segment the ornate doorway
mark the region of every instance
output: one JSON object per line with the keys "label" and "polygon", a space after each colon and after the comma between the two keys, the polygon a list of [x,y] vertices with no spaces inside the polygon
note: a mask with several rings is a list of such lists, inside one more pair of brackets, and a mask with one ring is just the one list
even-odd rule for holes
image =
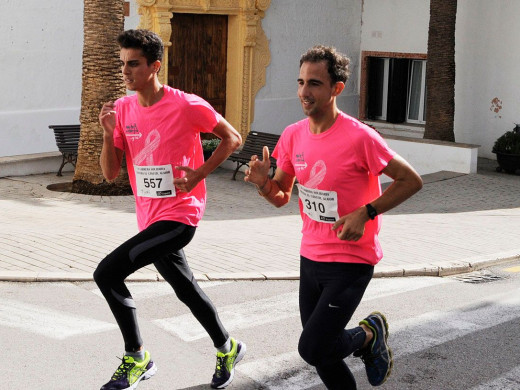
{"label": "ornate doorway", "polygon": [[[151,30],[159,34],[166,46],[169,47],[175,39],[172,35],[172,19],[179,14],[198,14],[221,15],[227,16],[227,45],[225,103],[225,111],[226,119],[240,132],[244,139],[250,130],[250,126],[254,118],[254,98],[259,90],[265,83],[265,70],[270,61],[268,42],[261,25],[261,21],[272,0],[137,0],[141,17],[139,27]],[[160,76],[162,82],[167,84],[169,72],[169,50],[167,50],[164,58]]]}
{"label": "ornate doorway", "polygon": [[172,21],[172,30],[171,45],[169,49],[168,78],[168,84],[186,92],[193,93],[205,99],[221,114],[225,117],[226,95],[227,38],[228,23],[226,15],[198,14],[174,14]]}

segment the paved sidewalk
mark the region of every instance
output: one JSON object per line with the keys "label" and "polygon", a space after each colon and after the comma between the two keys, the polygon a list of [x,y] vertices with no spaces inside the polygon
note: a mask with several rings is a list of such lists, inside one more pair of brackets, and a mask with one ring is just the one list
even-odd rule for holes
{"label": "paved sidewalk", "polygon": [[[478,174],[465,175],[449,172],[442,172],[423,177],[425,184],[421,192],[383,217],[383,226],[380,237],[385,257],[376,267],[375,276],[445,275],[473,270],[489,264],[520,256],[520,176],[495,173],[496,162],[481,159]],[[48,184],[70,182],[73,176],[68,172],[61,178],[52,174],[0,178],[0,280],[32,281],[91,280],[93,272],[100,259],[137,231],[132,197],[110,197],[88,196],[48,190]],[[199,280],[232,279],[298,279],[300,228],[301,224],[296,195],[286,207],[277,210],[257,195],[253,187],[243,181],[243,174],[237,174],[237,181],[231,181],[232,171],[219,168],[208,179],[208,207],[204,218],[193,240],[185,250],[191,267]],[[150,266],[131,276],[131,280],[161,280],[154,267]]]}

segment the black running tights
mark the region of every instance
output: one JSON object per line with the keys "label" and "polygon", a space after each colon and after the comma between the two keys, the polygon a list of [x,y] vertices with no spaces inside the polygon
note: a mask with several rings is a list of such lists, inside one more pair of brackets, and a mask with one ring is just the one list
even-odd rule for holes
{"label": "black running tights", "polygon": [[320,377],[329,390],[356,390],[356,383],[354,377],[343,359],[364,345],[366,334],[360,326],[346,330],[345,328],[360,302],[373,274],[373,266],[365,264],[345,263],[316,262],[301,256],[299,304],[303,329],[299,342],[298,349],[302,358],[311,365],[315,366]]}
{"label": "black running tights", "polygon": [[196,228],[174,221],[160,221],[153,224],[121,245],[101,261],[94,273],[94,279],[108,303],[122,333],[125,345],[125,350],[131,352],[136,351],[143,345],[136,317],[136,307],[133,299],[124,282],[127,277],[139,269],[153,263],[157,270],[162,276],[173,288],[178,298],[187,305],[197,319],[209,334],[215,346],[220,347],[228,340],[228,334],[221,323],[215,308],[210,300],[198,285],[187,263],[183,249],[193,238]]}

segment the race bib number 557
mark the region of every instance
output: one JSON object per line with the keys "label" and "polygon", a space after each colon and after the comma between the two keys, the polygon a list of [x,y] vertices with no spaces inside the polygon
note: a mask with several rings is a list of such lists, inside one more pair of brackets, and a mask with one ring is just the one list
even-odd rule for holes
{"label": "race bib number 557", "polygon": [[298,183],[299,196],[302,203],[304,213],[312,219],[318,222],[333,223],[339,219],[337,196],[337,192],[333,191],[326,191],[308,188]]}
{"label": "race bib number 557", "polygon": [[159,198],[176,196],[173,180],[172,164],[167,165],[155,166],[138,166],[134,165],[134,169],[136,178],[137,195],[142,197]]}

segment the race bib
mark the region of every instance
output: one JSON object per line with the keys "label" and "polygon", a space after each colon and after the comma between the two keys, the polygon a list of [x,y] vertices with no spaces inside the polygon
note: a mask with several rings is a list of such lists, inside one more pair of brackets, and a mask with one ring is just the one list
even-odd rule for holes
{"label": "race bib", "polygon": [[326,191],[308,188],[300,184],[297,184],[299,192],[299,197],[303,205],[303,210],[306,215],[317,222],[330,223],[336,222],[339,218],[337,196],[337,192],[333,191]]}
{"label": "race bib", "polygon": [[173,182],[173,173],[171,164],[166,165],[156,166],[138,166],[134,165],[134,169],[136,178],[137,195],[142,197],[157,198],[172,197],[176,196],[175,188]]}

